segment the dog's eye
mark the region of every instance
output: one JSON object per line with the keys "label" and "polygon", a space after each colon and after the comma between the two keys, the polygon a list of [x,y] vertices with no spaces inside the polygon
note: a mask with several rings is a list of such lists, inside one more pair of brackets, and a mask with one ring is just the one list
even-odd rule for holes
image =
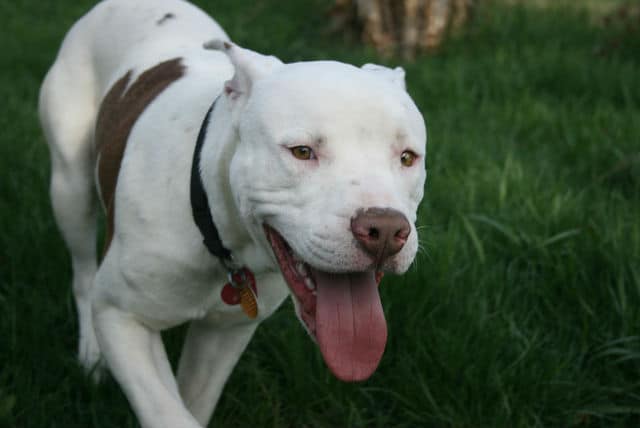
{"label": "dog's eye", "polygon": [[403,166],[407,167],[411,167],[414,163],[418,156],[417,154],[412,151],[409,150],[405,150],[401,155],[400,159]]}
{"label": "dog's eye", "polygon": [[296,147],[291,147],[290,150],[294,157],[301,160],[308,160],[315,159],[315,155],[313,151],[310,147],[306,146],[294,146]]}

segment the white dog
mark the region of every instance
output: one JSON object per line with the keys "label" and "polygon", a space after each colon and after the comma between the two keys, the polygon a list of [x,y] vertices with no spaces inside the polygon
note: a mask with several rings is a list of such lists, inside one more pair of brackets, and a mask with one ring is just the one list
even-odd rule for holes
{"label": "white dog", "polygon": [[[348,381],[367,379],[377,367],[386,343],[387,329],[376,285],[382,272],[404,273],[417,253],[416,210],[424,192],[426,131],[423,118],[405,90],[403,70],[370,65],[359,68],[338,62],[320,61],[287,64],[234,45],[220,27],[202,11],[182,0],[107,0],[99,3],[69,31],[40,91],[40,118],[50,147],[52,162],[51,196],[56,219],[71,252],[80,330],[79,360],[89,369],[103,359],[125,392],[143,427],[200,427],[208,423],[225,382],[260,321],[270,315],[291,294],[297,315],[307,332],[317,342],[327,365],[338,378]],[[191,323],[175,378],[167,360],[160,331],[185,322]],[[96,263],[96,202],[99,198],[108,216],[104,256]]]}

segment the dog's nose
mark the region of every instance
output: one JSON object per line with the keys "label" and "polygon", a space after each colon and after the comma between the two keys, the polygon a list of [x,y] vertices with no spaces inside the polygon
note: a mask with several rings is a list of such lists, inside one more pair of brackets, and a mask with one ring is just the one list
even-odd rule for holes
{"label": "dog's nose", "polygon": [[388,258],[398,253],[402,248],[406,242],[411,230],[410,224],[404,215],[399,211],[389,208],[381,208],[375,207],[365,210],[361,210],[357,212],[356,216],[351,219],[351,230],[353,235],[367,253],[374,257],[376,264],[380,265]]}

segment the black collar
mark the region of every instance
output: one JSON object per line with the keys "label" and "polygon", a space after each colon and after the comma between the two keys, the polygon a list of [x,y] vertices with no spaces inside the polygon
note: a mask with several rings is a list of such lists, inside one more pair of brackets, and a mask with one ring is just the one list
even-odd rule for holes
{"label": "black collar", "polygon": [[191,171],[190,188],[190,196],[193,218],[200,231],[203,236],[203,242],[210,253],[219,259],[224,266],[228,268],[232,263],[231,251],[224,246],[221,240],[217,229],[213,221],[206,193],[204,189],[200,172],[200,156],[202,148],[204,142],[212,111],[216,103],[217,98],[208,111],[204,119],[199,132],[194,152]]}

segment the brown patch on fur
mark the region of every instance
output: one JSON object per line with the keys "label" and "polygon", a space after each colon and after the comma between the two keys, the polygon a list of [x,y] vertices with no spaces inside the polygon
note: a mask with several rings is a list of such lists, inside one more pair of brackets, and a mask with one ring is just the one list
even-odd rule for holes
{"label": "brown patch on fur", "polygon": [[133,126],[146,107],[165,89],[172,83],[184,75],[185,68],[181,62],[181,57],[160,63],[145,71],[128,88],[132,72],[128,72],[114,84],[102,101],[97,118],[95,133],[95,146],[99,159],[97,167],[98,183],[103,204],[107,213],[106,236],[103,257],[106,253],[112,240],[114,231],[114,211],[115,193],[119,171],[129,135]]}

